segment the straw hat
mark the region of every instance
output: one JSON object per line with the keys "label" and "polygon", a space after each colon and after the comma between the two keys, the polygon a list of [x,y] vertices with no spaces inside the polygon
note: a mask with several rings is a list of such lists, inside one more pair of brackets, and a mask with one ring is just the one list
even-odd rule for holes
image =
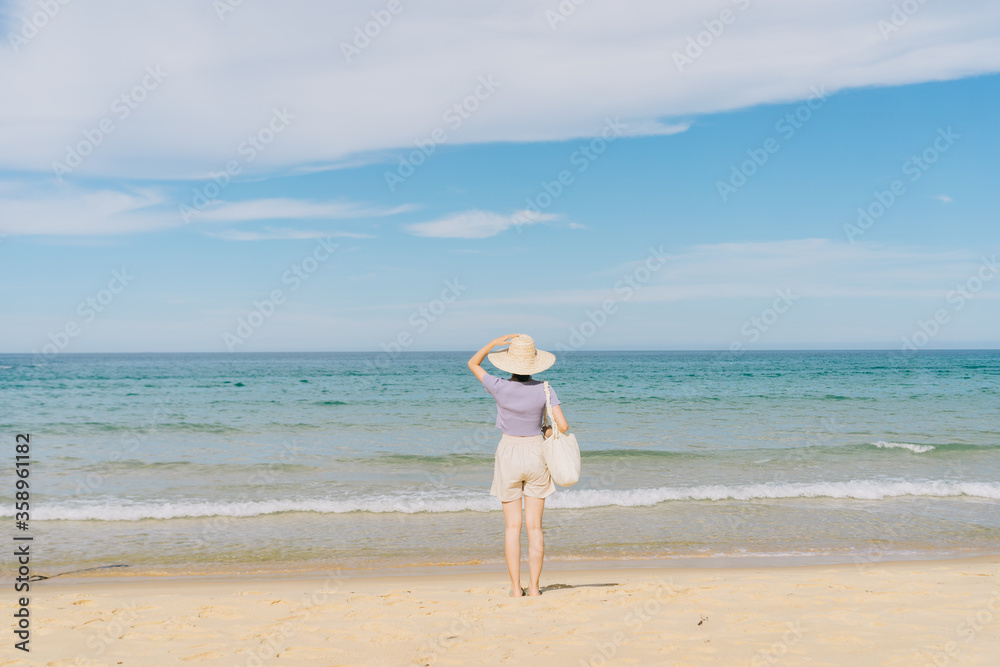
{"label": "straw hat", "polygon": [[488,358],[491,363],[501,370],[520,375],[529,375],[540,372],[552,366],[555,361],[555,357],[552,353],[541,350],[536,350],[533,338],[527,335],[520,334],[512,339],[507,349],[488,354]]}

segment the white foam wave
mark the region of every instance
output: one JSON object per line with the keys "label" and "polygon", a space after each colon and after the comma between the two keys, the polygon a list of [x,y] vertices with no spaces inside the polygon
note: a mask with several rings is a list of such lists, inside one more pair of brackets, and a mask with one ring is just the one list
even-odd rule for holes
{"label": "white foam wave", "polygon": [[875,447],[882,448],[900,448],[907,449],[916,453],[923,453],[934,450],[936,448],[931,445],[923,445],[908,443],[889,442],[883,441],[878,441],[873,443],[872,443]]}
{"label": "white foam wave", "polygon": [[770,484],[758,484],[738,486],[710,485],[682,488],[665,487],[619,491],[603,490],[564,491],[561,498],[553,497],[554,502],[546,506],[573,508],[613,505],[624,506],[650,506],[669,501],[700,500],[741,500],[807,498],[823,498],[877,500],[894,497],[911,496],[942,497],[967,496],[1000,499],[1000,484],[969,482],[955,483],[949,482],[867,481]]}
{"label": "white foam wave", "polygon": [[[877,500],[904,496],[945,497],[965,496],[1000,500],[1000,484],[979,482],[849,481],[817,483],[757,484],[737,486],[713,485],[647,488],[627,490],[563,490],[551,497],[546,504],[548,508],[649,507],[670,501],[700,501],[813,498]],[[359,497],[341,500],[323,499],[292,499],[237,502],[182,502],[74,505],[54,503],[41,507],[32,516],[38,520],[90,520],[125,521],[223,516],[232,517],[249,517],[288,512],[314,512],[330,514],[357,512],[441,513],[465,511],[486,512],[499,510],[497,500],[490,496],[455,493],[449,496],[429,497],[410,494]]]}

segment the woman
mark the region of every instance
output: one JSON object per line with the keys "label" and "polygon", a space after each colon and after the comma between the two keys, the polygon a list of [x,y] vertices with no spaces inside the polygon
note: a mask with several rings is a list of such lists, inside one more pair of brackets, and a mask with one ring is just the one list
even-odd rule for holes
{"label": "woman", "polygon": [[[490,493],[501,500],[505,519],[505,556],[511,580],[510,597],[520,597],[527,593],[520,586],[520,539],[523,495],[528,538],[530,580],[527,595],[540,596],[539,581],[544,554],[543,534],[541,525],[545,499],[556,490],[542,456],[542,442],[551,432],[551,427],[546,426],[543,434],[542,423],[546,410],[546,403],[543,382],[531,379],[531,375],[549,368],[556,359],[551,353],[536,349],[532,337],[526,335],[514,334],[496,338],[477,352],[467,365],[497,402],[497,426],[503,434],[496,451],[494,477]],[[550,399],[554,419],[561,432],[566,432],[568,427],[555,392],[550,386]],[[509,380],[490,375],[480,366],[486,355],[494,366],[512,374]],[[494,347],[509,344],[507,349],[489,354]]]}

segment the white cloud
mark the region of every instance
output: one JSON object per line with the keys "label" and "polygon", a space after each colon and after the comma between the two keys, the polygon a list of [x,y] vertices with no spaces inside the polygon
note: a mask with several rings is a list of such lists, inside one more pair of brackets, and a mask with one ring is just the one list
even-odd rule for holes
{"label": "white cloud", "polygon": [[623,130],[622,136],[663,136],[681,133],[690,129],[691,123],[664,124],[656,120],[647,119],[643,120],[630,122]]}
{"label": "white cloud", "polygon": [[166,200],[160,191],[152,189],[121,191],[107,189],[85,190],[66,185],[61,187],[39,189],[27,187],[23,190],[0,188],[0,232],[12,235],[94,235],[115,234],[154,230],[178,225],[183,222],[175,210],[164,211],[156,208]]}
{"label": "white cloud", "polygon": [[[241,3],[221,20],[204,0],[155,3],[102,0],[93,5],[60,4],[60,13],[25,43],[0,50],[0,168],[47,172],[106,117],[115,125],[74,173],[118,177],[201,177],[237,159],[246,173],[326,168],[381,151],[409,150],[440,128],[450,143],[562,140],[599,133],[607,118],[620,116],[634,135],[680,132],[686,125],[668,119],[806,97],[811,86],[825,85],[828,90],[952,79],[1000,70],[999,11],[987,0],[926,3],[885,39],[876,24],[890,17],[892,5],[864,0],[755,0],[741,11],[736,3],[633,1],[625,12],[619,2],[587,2],[552,30],[545,12],[558,11],[559,2],[520,0],[483,4],[444,0],[402,4],[403,10],[348,63],[340,47],[371,19],[372,5],[305,0],[297,4]],[[673,60],[724,7],[733,8],[736,18],[681,72]],[[251,162],[239,149],[249,136],[265,128],[275,106],[295,117]],[[124,119],[111,106],[142,82],[147,66],[160,67],[167,77]],[[493,77],[499,86],[457,125],[444,114],[475,92],[481,77]],[[0,34],[20,31],[22,15],[37,12],[37,0],[10,3]]]}
{"label": "white cloud", "polygon": [[[92,236],[145,232],[183,226],[185,222],[175,203],[162,188],[136,188],[117,190],[105,188],[87,190],[68,183],[58,185],[46,185],[0,180],[0,233],[11,235],[47,235]],[[389,216],[412,210],[414,206],[381,207],[348,201],[320,202],[282,198],[253,200],[240,202],[216,202],[197,215],[193,224],[228,222],[232,223],[274,219],[301,220],[365,218]]]}
{"label": "white cloud", "polygon": [[947,195],[942,194],[931,197],[945,204],[953,203],[953,199]]}
{"label": "white cloud", "polygon": [[277,219],[331,219],[383,217],[414,210],[415,206],[407,205],[390,208],[371,206],[347,201],[331,202],[313,202],[282,198],[273,198],[233,202],[217,202],[197,214],[197,219],[209,221],[243,221]]}
{"label": "white cloud", "polygon": [[418,236],[440,238],[478,239],[492,237],[518,224],[526,225],[553,220],[559,216],[552,214],[537,214],[527,211],[518,211],[508,216],[492,212],[479,210],[469,210],[450,215],[434,221],[406,225],[407,231]]}
{"label": "white cloud", "polygon": [[340,231],[325,231],[266,228],[263,232],[253,231],[227,230],[207,233],[208,236],[224,240],[243,241],[308,239],[337,237],[342,238],[367,239],[376,237],[368,234]]}

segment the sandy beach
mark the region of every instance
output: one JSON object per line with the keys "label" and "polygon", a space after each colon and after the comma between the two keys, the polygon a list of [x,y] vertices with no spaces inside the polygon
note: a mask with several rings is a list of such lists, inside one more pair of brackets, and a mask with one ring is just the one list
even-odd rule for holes
{"label": "sandy beach", "polygon": [[[121,578],[39,582],[31,585],[31,660],[17,657],[9,640],[2,665],[154,665],[177,664],[238,665],[457,665],[480,664],[577,665],[633,664],[642,665],[995,665],[1000,651],[1000,556],[956,560],[744,568],[660,568],[547,570],[543,575],[541,597],[510,599],[504,572],[361,577],[332,573],[327,578],[177,579],[130,581]],[[6,597],[4,614],[11,613],[12,599]]]}

